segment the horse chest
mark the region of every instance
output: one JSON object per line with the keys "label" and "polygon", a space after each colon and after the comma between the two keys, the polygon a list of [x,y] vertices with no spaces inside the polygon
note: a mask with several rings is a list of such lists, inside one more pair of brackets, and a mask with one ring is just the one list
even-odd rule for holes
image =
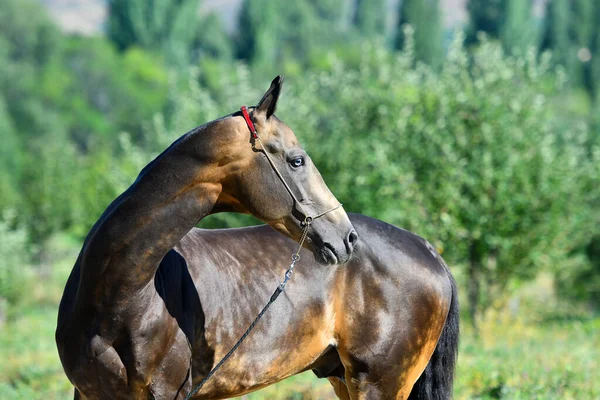
{"label": "horse chest", "polygon": [[[333,312],[331,308],[324,306],[322,302],[297,305],[297,310],[302,310],[298,316],[283,307],[273,307],[273,315],[262,322],[259,326],[224,365],[206,384],[199,394],[208,398],[218,398],[238,396],[265,387],[310,368],[324,353],[329,346],[335,343],[333,332]],[[206,335],[209,348],[213,349],[212,354],[196,353],[194,366],[205,362],[206,372],[229,350],[237,338],[229,332],[221,332],[220,324],[207,328]],[[195,379],[202,378],[204,374],[199,374]]]}

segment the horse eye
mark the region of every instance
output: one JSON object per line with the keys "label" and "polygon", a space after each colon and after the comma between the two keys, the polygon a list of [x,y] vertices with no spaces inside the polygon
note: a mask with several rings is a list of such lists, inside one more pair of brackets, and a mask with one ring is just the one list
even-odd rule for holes
{"label": "horse eye", "polygon": [[291,160],[290,163],[292,167],[298,168],[304,165],[305,165],[305,161],[303,157],[298,157]]}

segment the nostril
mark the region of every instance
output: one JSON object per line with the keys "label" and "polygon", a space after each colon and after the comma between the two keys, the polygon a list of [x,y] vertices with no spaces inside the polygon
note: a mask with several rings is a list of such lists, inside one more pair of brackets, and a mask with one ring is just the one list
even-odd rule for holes
{"label": "nostril", "polygon": [[353,230],[349,233],[348,238],[348,242],[350,246],[350,249],[352,249],[357,241],[358,241],[358,235],[355,230]]}

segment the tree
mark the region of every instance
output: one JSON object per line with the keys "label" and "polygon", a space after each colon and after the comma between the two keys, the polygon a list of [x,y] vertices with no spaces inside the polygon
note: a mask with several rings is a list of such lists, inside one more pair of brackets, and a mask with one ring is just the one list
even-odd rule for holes
{"label": "tree", "polygon": [[198,22],[198,14],[199,0],[156,0],[152,1],[142,0],[117,0],[109,2],[109,13],[107,25],[108,36],[122,52],[132,46],[136,46],[165,53],[168,63],[176,65],[189,63],[192,52],[192,45],[196,37]]}
{"label": "tree", "polygon": [[[596,120],[598,128],[597,129],[598,134],[600,137],[600,29],[596,29],[593,38],[591,49],[591,53],[592,57],[591,61],[590,76],[589,82],[591,83],[595,109]],[[595,19],[596,21],[600,20],[600,4],[596,4],[595,11]]]}
{"label": "tree", "polygon": [[[0,129],[2,133],[2,194],[0,198],[0,205],[3,210],[17,209],[15,224],[27,230],[27,237],[36,244],[42,245],[52,231],[63,225],[65,214],[52,208],[61,201],[52,202],[42,193],[26,190],[36,185],[46,184],[44,178],[49,171],[45,169],[39,149],[57,146],[65,140],[65,125],[54,104],[46,95],[44,81],[48,66],[53,64],[60,58],[63,42],[59,31],[45,14],[41,11],[38,3],[30,0],[23,1],[7,0],[0,9]],[[62,203],[66,208],[68,203]],[[58,179],[64,179],[64,175]]]}
{"label": "tree", "polygon": [[41,12],[39,4],[31,0],[20,1],[16,0],[6,0],[0,9],[0,94],[4,99],[5,111],[15,130],[21,133],[20,138],[24,135],[35,135],[36,131],[43,127],[47,114],[52,113],[52,105],[44,102],[39,92],[39,80],[44,71],[44,67],[50,63],[59,56],[62,45],[62,39],[58,30],[45,13]]}
{"label": "tree", "polygon": [[[507,4],[507,0],[468,0],[467,7],[469,18],[466,41],[470,44],[477,42],[477,32],[485,32],[490,38],[499,38],[505,20]],[[521,1],[527,3],[527,0]]]}
{"label": "tree", "polygon": [[[6,106],[3,98],[0,94],[0,132],[2,136],[2,146],[0,146],[0,210],[15,210],[21,202],[18,186],[20,173],[21,159],[20,161],[21,144],[12,124],[10,117],[6,111]],[[0,222],[4,216],[0,214]]]}
{"label": "tree", "polygon": [[274,71],[286,66],[297,64],[306,65],[315,54],[322,55],[321,50],[341,41],[341,20],[343,13],[338,12],[342,5],[342,0],[329,0],[325,2],[313,0],[302,0],[291,2],[274,2],[267,0],[247,0],[242,4],[239,27],[244,27],[238,33],[237,43],[238,57],[250,62],[257,72],[270,76]]}
{"label": "tree", "polygon": [[368,1],[370,0],[356,0],[353,23],[363,37],[370,37],[376,35],[386,35],[386,3],[382,0]]}
{"label": "tree", "polygon": [[471,57],[461,45],[458,37],[439,73],[425,67],[414,69],[410,42],[398,58],[381,49],[363,49],[363,62],[356,71],[340,65],[330,73],[309,74],[301,84],[289,90],[296,101],[281,103],[279,111],[291,127],[302,131],[301,140],[327,182],[348,211],[356,211],[379,218],[417,232],[433,242],[451,265],[460,267],[468,289],[469,309],[474,323],[490,304],[514,284],[535,277],[540,269],[554,270],[561,265],[575,266],[586,261],[581,258],[571,258],[572,251],[583,246],[596,228],[591,199],[599,193],[592,188],[597,181],[600,152],[591,158],[585,144],[588,133],[579,122],[565,130],[558,126],[555,112],[547,99],[559,90],[547,56],[538,62],[535,53],[507,58],[499,44],[483,41]]}
{"label": "tree", "polygon": [[40,11],[40,5],[34,0],[4,0],[0,12],[0,43],[5,55],[13,62],[29,63],[37,67],[41,66],[50,61],[60,46],[60,32],[45,13]]}
{"label": "tree", "polygon": [[231,38],[227,34],[219,17],[214,13],[210,13],[201,20],[193,47],[199,54],[195,59],[200,59],[203,57],[209,57],[215,59],[231,60],[233,56],[233,51]]}
{"label": "tree", "polygon": [[[39,260],[43,259],[49,237],[59,231],[75,229],[78,224],[87,222],[81,215],[83,193],[93,193],[90,197],[98,201],[105,198],[105,192],[111,194],[109,186],[100,188],[100,173],[87,181],[79,176],[81,167],[93,157],[86,155],[96,145],[108,147],[108,155],[117,150],[115,135],[122,130],[131,131],[137,141],[143,141],[141,125],[150,123],[155,112],[162,111],[167,97],[167,74],[157,58],[136,47],[119,54],[106,40],[99,38],[64,38],[36,2],[9,0],[0,9],[0,129],[2,136],[0,183],[0,209],[17,211],[14,225],[26,230],[28,239]],[[108,176],[112,174],[110,167],[101,172]],[[78,183],[90,184],[85,188]]]}
{"label": "tree", "polygon": [[506,0],[506,13],[505,20],[500,29],[500,37],[505,49],[509,52],[517,51],[523,54],[531,47],[538,45],[538,36],[536,24],[533,18],[532,11],[532,3],[528,0]]}
{"label": "tree", "polygon": [[591,94],[593,85],[592,71],[593,57],[592,52],[597,32],[596,10],[600,5],[593,0],[553,0],[548,6],[545,22],[542,48],[552,50],[555,63],[564,66],[572,87],[584,86]]}
{"label": "tree", "polygon": [[533,15],[533,0],[469,0],[467,6],[469,21],[466,40],[469,45],[478,41],[477,36],[478,32],[484,32],[489,38],[501,40],[505,49],[510,52],[517,51],[522,53],[533,46],[538,46],[539,37],[538,24]]}
{"label": "tree", "polygon": [[406,40],[404,26],[408,25],[412,26],[414,38],[415,54],[417,60],[427,63],[435,69],[439,66],[444,57],[443,42],[443,31],[441,17],[441,13],[438,0],[402,0],[400,8],[398,30],[397,48],[403,48]]}

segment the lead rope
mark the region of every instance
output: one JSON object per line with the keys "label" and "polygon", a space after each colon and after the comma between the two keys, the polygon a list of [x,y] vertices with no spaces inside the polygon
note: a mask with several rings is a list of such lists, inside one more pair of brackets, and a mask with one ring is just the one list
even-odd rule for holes
{"label": "lead rope", "polygon": [[264,155],[294,201],[295,205],[304,216],[302,223],[303,229],[299,242],[298,250],[291,256],[291,263],[284,276],[284,280],[279,284],[267,303],[247,329],[225,356],[211,369],[201,382],[192,389],[184,399],[188,400],[198,392],[203,386],[230,357],[237,349],[250,333],[272,304],[284,290],[287,283],[291,278],[296,263],[300,258],[300,252],[307,237],[310,226],[314,220],[323,216],[341,207],[341,203],[331,208],[312,217],[305,212],[300,203],[278,169],[263,145],[262,141],[255,128],[245,106],[240,109],[253,136],[260,144]]}
{"label": "lead rope", "polygon": [[284,276],[284,280],[280,283],[266,304],[244,333],[227,353],[204,378],[201,382],[192,389],[185,398],[185,400],[191,399],[217,371],[237,349],[251,332],[272,304],[284,290],[287,283],[290,279],[293,273],[295,264],[300,258],[300,252],[307,236],[310,225],[314,219],[310,217],[306,217],[303,223],[304,228],[300,239],[298,249],[291,257],[291,263]]}

